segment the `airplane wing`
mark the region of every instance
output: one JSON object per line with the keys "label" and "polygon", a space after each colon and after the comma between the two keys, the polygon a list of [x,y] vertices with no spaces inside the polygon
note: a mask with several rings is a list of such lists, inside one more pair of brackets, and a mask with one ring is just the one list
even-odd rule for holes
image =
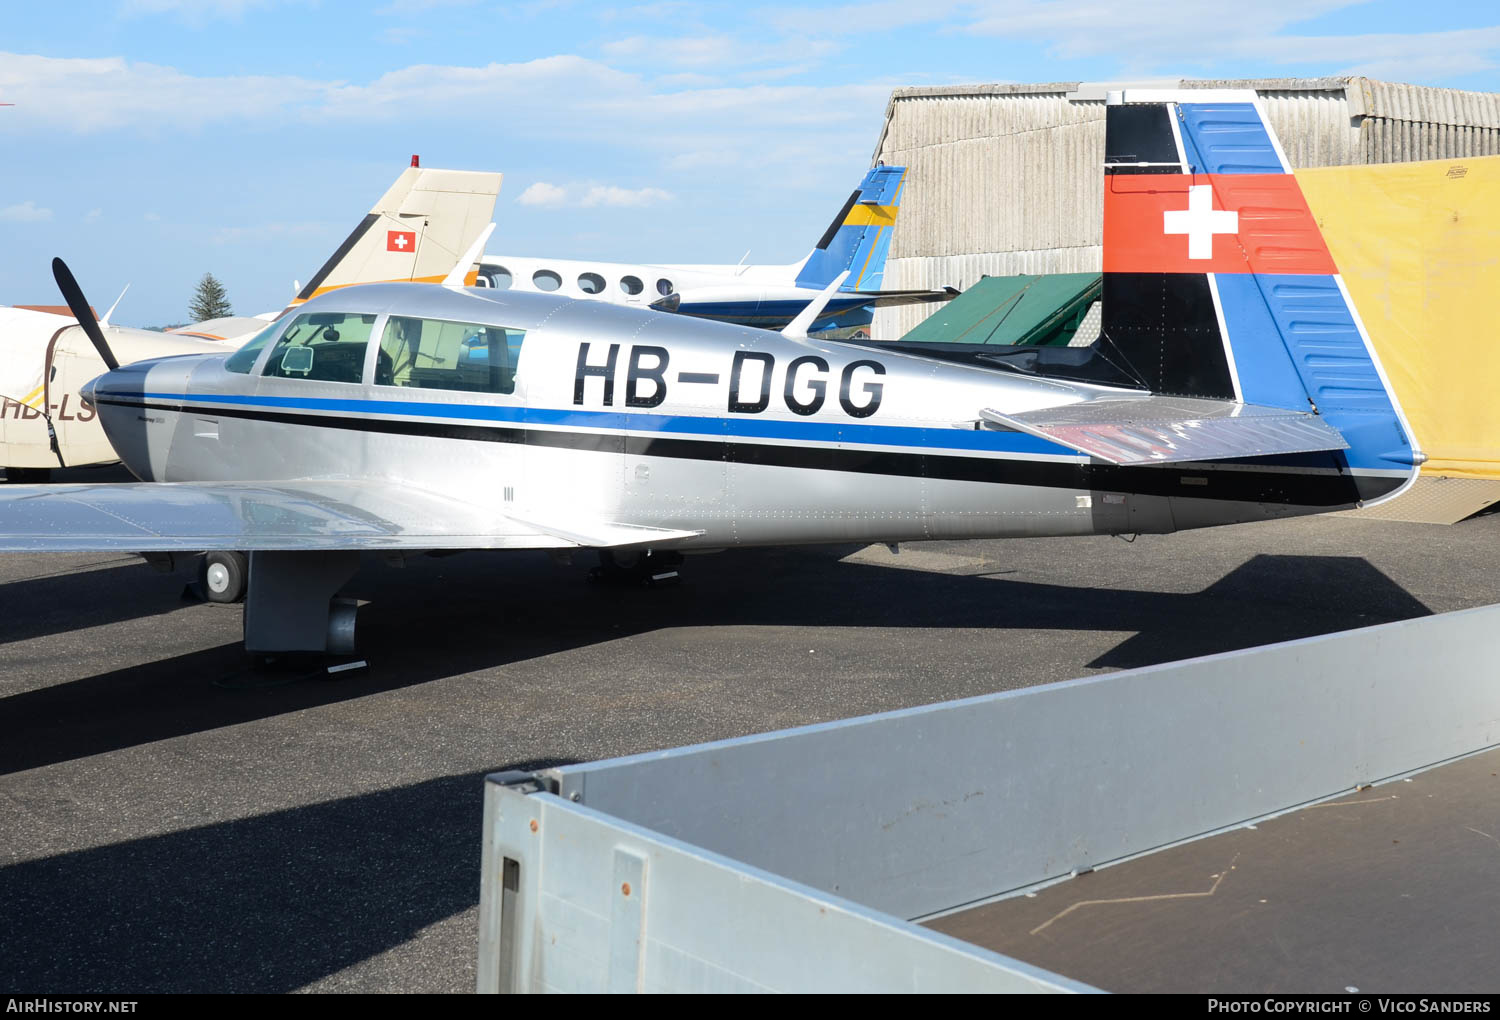
{"label": "airplane wing", "polygon": [[386,482],[335,480],[280,483],[123,483],[0,487],[0,551],[181,551],[610,548],[667,544],[701,534],[602,520],[569,520],[560,524],[532,524],[493,509]]}
{"label": "airplane wing", "polygon": [[1064,406],[1013,414],[983,408],[981,418],[992,425],[1029,433],[1114,464],[1141,465],[1214,460],[1349,449],[1343,436],[1318,415],[1238,402],[1153,395],[1137,398],[1095,399]]}

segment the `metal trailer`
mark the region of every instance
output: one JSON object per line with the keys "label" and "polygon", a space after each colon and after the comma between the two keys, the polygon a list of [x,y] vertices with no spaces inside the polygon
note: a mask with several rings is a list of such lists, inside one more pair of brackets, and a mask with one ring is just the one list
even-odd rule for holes
{"label": "metal trailer", "polygon": [[1497,990],[1500,973],[1500,753],[1476,754],[1500,743],[1500,692],[1495,661],[1500,605],[1129,671],[615,760],[487,778],[485,799],[478,979],[479,991],[1258,991]]}

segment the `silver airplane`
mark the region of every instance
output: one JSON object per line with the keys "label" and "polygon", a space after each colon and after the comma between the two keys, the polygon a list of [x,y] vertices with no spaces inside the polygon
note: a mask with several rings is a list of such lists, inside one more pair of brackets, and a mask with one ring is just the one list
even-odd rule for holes
{"label": "silver airplane", "polygon": [[[6,488],[0,495],[0,550],[248,551],[244,644],[251,653],[351,651],[354,610],[336,595],[366,552],[502,549],[597,549],[614,571],[647,570],[684,552],[764,545],[1166,532],[1354,507],[1392,496],[1415,479],[1422,457],[1254,92],[1128,92],[1112,95],[1107,112],[1102,338],[1091,348],[1005,348],[808,340],[806,331],[839,280],[780,334],[537,293],[412,284],[351,286],[311,300],[232,354],[173,357],[114,367],[83,390],[122,460],[142,483]],[[66,266],[53,264],[70,305],[87,307]]]}

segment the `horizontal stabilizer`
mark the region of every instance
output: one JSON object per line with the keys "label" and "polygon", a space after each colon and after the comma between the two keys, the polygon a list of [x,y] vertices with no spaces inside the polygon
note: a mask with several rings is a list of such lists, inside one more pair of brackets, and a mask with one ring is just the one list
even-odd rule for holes
{"label": "horizontal stabilizer", "polygon": [[388,482],[341,480],[276,483],[131,483],[0,487],[0,551],[126,551],[484,549],[600,548],[657,545],[701,534],[599,521],[570,521],[561,527],[528,523],[488,508]]}
{"label": "horizontal stabilizer", "polygon": [[858,290],[850,292],[872,299],[874,306],[881,307],[950,301],[961,293],[951,286],[943,288],[911,290]]}
{"label": "horizontal stabilizer", "polygon": [[1349,445],[1338,431],[1314,414],[1236,402],[1161,396],[1093,400],[1012,415],[984,408],[980,418],[994,425],[1025,432],[1114,464],[1139,465],[1216,460],[1348,449]]}

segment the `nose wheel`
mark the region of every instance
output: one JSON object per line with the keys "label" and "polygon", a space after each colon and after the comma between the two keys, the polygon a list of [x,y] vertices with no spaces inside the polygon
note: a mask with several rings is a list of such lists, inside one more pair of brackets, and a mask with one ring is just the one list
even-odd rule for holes
{"label": "nose wheel", "polygon": [[199,580],[207,600],[216,603],[235,603],[245,599],[248,571],[247,560],[243,553],[230,551],[216,551],[205,554],[200,569]]}

